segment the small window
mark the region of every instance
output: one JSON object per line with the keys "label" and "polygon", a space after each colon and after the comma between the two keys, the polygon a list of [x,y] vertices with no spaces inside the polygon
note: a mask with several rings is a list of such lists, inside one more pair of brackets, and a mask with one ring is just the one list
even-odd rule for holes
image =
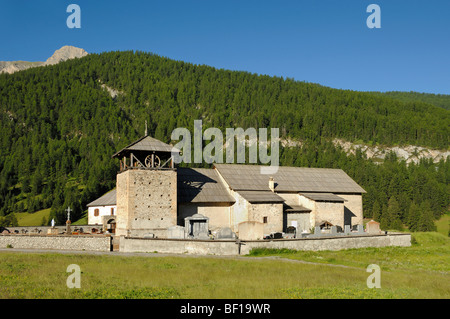
{"label": "small window", "polygon": [[263,223],[268,223],[268,218],[269,217],[265,216],[263,218]]}
{"label": "small window", "polygon": [[111,215],[114,215],[114,207],[111,207]]}
{"label": "small window", "polygon": [[99,216],[99,209],[95,209],[94,212],[94,216]]}

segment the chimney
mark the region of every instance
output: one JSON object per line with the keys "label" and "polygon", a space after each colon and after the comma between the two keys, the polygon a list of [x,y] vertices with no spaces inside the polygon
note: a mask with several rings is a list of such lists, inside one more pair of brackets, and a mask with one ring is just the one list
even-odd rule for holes
{"label": "chimney", "polygon": [[269,187],[272,192],[274,192],[275,184],[274,186],[274,181],[273,177],[269,177]]}

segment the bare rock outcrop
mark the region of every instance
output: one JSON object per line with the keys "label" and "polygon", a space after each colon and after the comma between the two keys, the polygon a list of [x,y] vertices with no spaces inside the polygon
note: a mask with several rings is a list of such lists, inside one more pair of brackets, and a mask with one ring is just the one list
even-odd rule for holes
{"label": "bare rock outcrop", "polygon": [[12,73],[24,70],[35,67],[49,65],[53,65],[66,60],[76,58],[80,58],[89,54],[83,49],[71,46],[63,46],[63,47],[55,51],[53,55],[44,62],[36,61],[37,62],[19,61],[0,61],[0,73],[7,73],[12,74]]}
{"label": "bare rock outcrop", "polygon": [[51,57],[46,60],[45,65],[51,65],[56,64],[60,62],[75,58],[80,58],[85,56],[89,54],[83,49],[71,46],[63,46],[63,47],[55,51],[53,55]]}

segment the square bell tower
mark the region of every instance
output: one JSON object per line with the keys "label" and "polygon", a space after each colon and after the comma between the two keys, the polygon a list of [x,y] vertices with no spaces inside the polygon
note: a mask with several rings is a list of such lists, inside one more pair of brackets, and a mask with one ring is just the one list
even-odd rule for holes
{"label": "square bell tower", "polygon": [[120,170],[117,175],[116,179],[117,199],[116,236],[142,237],[147,234],[153,234],[158,237],[166,237],[166,229],[177,224],[177,174],[172,155],[173,147],[149,136],[145,136],[116,153],[113,158],[120,158]]}

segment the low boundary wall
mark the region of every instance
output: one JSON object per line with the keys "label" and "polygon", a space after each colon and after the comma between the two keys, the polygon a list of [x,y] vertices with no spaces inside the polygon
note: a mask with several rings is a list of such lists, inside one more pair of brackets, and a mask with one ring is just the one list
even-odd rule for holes
{"label": "low boundary wall", "polygon": [[80,251],[84,250],[89,251],[111,251],[111,237],[102,235],[85,235],[87,236],[79,235],[20,235],[16,234],[12,235],[4,234],[0,236],[0,248],[36,249],[72,250]]}
{"label": "low boundary wall", "polygon": [[355,236],[290,239],[243,241],[238,242],[229,240],[196,240],[174,239],[146,238],[127,237],[121,236],[119,243],[120,247],[119,252],[151,252],[166,253],[216,255],[244,255],[249,253],[252,248],[262,248],[285,249],[317,251],[322,250],[338,250],[354,248],[376,247],[399,246],[406,247],[411,246],[411,234],[400,234],[376,235]]}
{"label": "low boundary wall", "polygon": [[[287,249],[311,251],[330,250],[338,250],[354,248],[398,246],[406,247],[411,246],[411,234],[400,234],[374,235],[310,238],[294,239],[281,239],[246,241],[224,240],[196,240],[128,237],[120,236],[119,247],[119,252],[150,252],[184,254],[213,255],[247,255],[251,249],[258,248]],[[97,251],[110,252],[112,245],[112,237],[101,235],[14,235],[2,234],[0,238],[0,248],[37,249],[67,250],[80,251]]]}
{"label": "low boundary wall", "polygon": [[[19,234],[40,234],[44,235],[47,234],[47,230],[53,228],[50,226],[18,226],[14,227],[5,227],[12,233],[13,233],[17,230]],[[98,230],[97,231],[102,229],[102,225],[71,225],[71,230],[75,232],[75,229],[83,229],[83,231],[89,233],[94,229]],[[58,229],[58,230],[60,234],[64,233],[66,229],[66,225],[58,225],[60,226],[55,226],[54,228]]]}

